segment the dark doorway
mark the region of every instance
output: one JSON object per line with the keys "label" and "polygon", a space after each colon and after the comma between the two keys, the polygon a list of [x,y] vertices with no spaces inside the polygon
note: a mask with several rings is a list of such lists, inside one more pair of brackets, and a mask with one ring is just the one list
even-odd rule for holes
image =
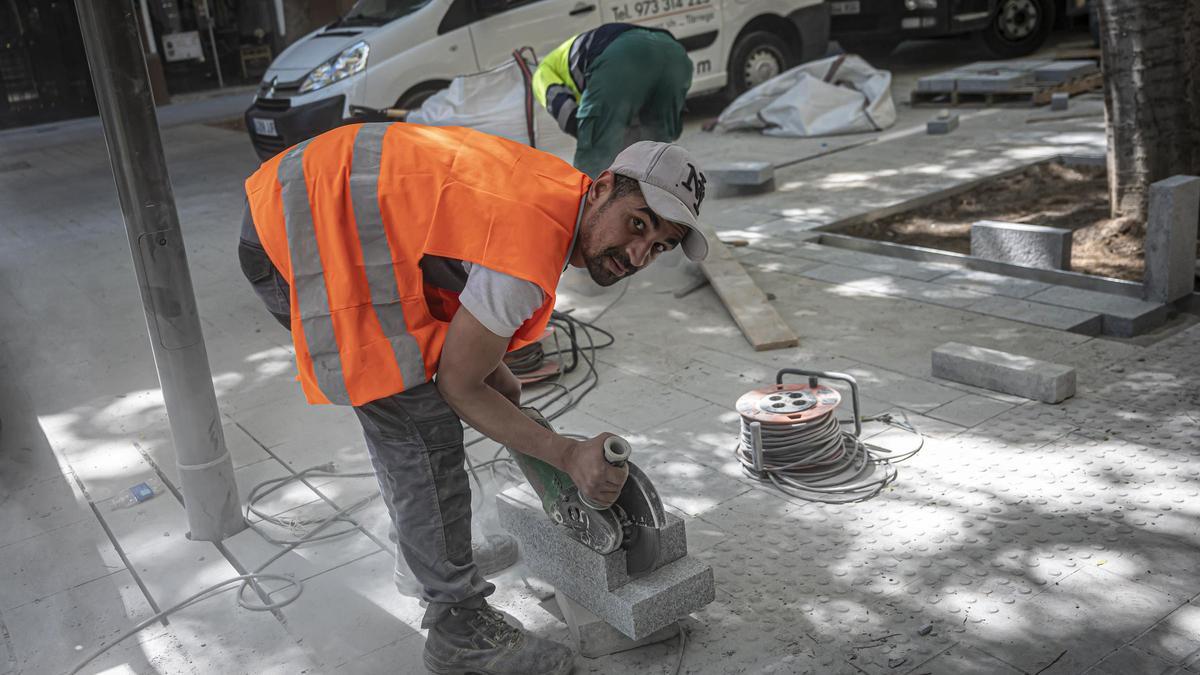
{"label": "dark doorway", "polygon": [[71,0],[0,0],[0,129],[95,115],[97,111],[74,4]]}

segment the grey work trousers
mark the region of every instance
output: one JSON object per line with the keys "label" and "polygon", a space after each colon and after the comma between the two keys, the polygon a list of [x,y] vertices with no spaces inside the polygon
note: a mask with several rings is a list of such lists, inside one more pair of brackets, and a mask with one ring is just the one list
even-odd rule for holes
{"label": "grey work trousers", "polygon": [[[481,577],[471,554],[471,491],[464,463],[463,427],[460,419],[432,382],[353,408],[363,428],[369,454],[385,503],[398,535],[397,548],[423,589],[423,599],[429,603],[421,626],[427,628],[437,623],[452,607],[479,607],[496,588]],[[273,316],[288,328],[290,289],[262,248],[247,211],[239,245],[239,259],[245,276]]]}

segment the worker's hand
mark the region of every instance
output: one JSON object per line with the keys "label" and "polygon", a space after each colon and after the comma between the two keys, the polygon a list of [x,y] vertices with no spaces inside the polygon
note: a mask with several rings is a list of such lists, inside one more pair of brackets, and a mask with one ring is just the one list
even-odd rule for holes
{"label": "worker's hand", "polygon": [[603,433],[591,439],[575,442],[565,457],[565,469],[582,494],[591,501],[603,507],[609,507],[618,497],[628,475],[627,466],[614,467],[605,460],[603,446],[605,439],[615,435],[608,433]]}

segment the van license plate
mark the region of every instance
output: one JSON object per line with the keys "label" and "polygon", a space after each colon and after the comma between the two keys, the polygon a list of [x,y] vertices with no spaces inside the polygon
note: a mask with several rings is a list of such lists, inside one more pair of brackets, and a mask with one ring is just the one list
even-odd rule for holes
{"label": "van license plate", "polygon": [[830,11],[832,15],[844,15],[859,14],[861,10],[859,0],[847,0],[845,1],[839,1],[831,3]]}
{"label": "van license plate", "polygon": [[259,135],[270,136],[278,136],[274,119],[260,118],[252,118],[255,132]]}

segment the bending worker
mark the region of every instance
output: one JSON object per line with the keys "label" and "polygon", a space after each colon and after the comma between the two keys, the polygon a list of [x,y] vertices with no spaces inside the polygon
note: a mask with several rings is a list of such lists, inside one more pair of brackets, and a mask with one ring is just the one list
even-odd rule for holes
{"label": "bending worker", "polygon": [[674,142],[682,132],[681,117],[686,95],[691,85],[693,66],[683,46],[666,31],[621,23],[610,23],[572,37],[547,55],[538,66],[533,79],[534,93],[564,132],[577,138],[574,167],[594,178],[607,168],[622,149],[639,140]]}
{"label": "bending worker", "polygon": [[555,674],[571,670],[572,650],[509,625],[484,599],[495,589],[477,570],[471,547],[471,492],[464,465],[463,420],[498,443],[543,460],[569,474],[583,494],[606,506],[616,499],[628,472],[603,460],[605,433],[583,442],[544,429],[518,410],[522,385],[501,361],[505,353],[539,340],[550,318],[560,275],[568,265],[585,269],[603,287],[640,270],[677,245],[692,260],[704,259],[709,246],[696,226],[705,180],[685,149],[651,141],[630,146],[594,181],[550,154],[472,130],[393,123],[344,126],[319,135],[265,162],[246,182],[248,216],[239,250],[243,269],[271,312],[291,329],[302,390],[310,403],[352,406],[363,428],[371,460],[399,538],[398,548],[424,590],[425,665],[434,673]]}

